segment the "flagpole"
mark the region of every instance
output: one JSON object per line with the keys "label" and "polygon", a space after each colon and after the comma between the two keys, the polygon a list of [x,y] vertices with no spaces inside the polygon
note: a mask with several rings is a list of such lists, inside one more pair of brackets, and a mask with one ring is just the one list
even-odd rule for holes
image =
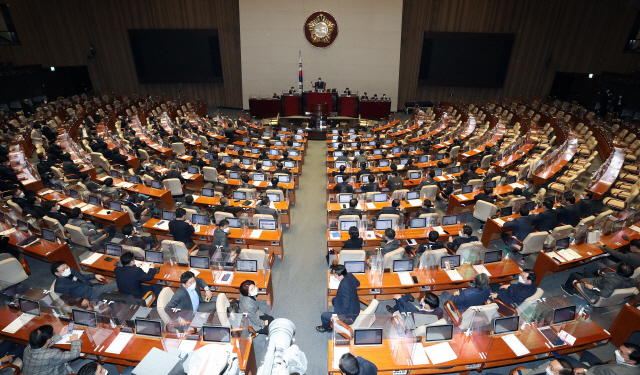
{"label": "flagpole", "polygon": [[301,50],[299,52],[299,90],[300,94],[302,94],[303,88],[303,78],[302,67]]}

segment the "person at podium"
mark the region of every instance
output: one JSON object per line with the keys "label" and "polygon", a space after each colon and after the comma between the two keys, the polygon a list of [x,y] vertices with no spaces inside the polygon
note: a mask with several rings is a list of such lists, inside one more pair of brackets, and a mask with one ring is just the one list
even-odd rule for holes
{"label": "person at podium", "polygon": [[295,94],[295,90],[293,86],[292,86],[289,91],[289,94]]}
{"label": "person at podium", "polygon": [[376,101],[380,99],[378,98],[377,94],[374,94],[374,97],[373,95],[372,100]]}
{"label": "person at podium", "polygon": [[324,90],[326,83],[322,81],[323,80],[319,77],[317,82],[314,85],[315,89],[318,90]]}
{"label": "person at podium", "polygon": [[361,97],[361,100],[367,100],[369,99],[366,92],[365,91]]}
{"label": "person at podium", "polygon": [[350,95],[351,95],[351,91],[348,87],[344,90],[343,94]]}
{"label": "person at podium", "polygon": [[277,93],[273,93],[272,99],[279,99],[279,95],[278,97]]}
{"label": "person at podium", "polygon": [[382,101],[388,101],[390,100],[387,96],[386,98],[386,94],[383,94],[381,98]]}

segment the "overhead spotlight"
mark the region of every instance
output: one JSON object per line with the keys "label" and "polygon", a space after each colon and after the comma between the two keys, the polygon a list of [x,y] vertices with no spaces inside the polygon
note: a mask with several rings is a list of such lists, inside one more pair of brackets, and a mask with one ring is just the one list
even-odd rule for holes
{"label": "overhead spotlight", "polygon": [[593,78],[593,74],[589,74],[588,77],[589,79]]}
{"label": "overhead spotlight", "polygon": [[55,67],[51,66],[53,67],[50,67],[50,69],[52,72],[55,71]]}

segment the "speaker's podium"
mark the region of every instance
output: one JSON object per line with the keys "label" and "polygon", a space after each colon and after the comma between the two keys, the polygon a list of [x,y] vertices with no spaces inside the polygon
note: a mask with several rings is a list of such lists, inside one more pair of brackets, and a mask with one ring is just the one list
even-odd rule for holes
{"label": "speaker's podium", "polygon": [[281,97],[282,98],[281,103],[281,116],[285,117],[292,116],[298,116],[303,114],[302,102],[302,98],[299,93],[289,94],[285,94],[283,93]]}
{"label": "speaker's podium", "polygon": [[325,104],[327,109],[328,115],[336,111],[337,93],[333,92],[322,92],[308,91],[303,93],[303,104],[304,112],[312,112],[312,106],[318,104]]}

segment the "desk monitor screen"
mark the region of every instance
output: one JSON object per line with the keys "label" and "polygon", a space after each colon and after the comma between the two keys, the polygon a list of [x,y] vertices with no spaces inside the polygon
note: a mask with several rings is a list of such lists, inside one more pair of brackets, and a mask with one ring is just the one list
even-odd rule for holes
{"label": "desk monitor screen", "polygon": [[[370,141],[368,142],[369,146],[375,146],[376,144],[376,142],[374,141]],[[376,150],[374,150],[374,155],[379,155],[380,153],[380,152],[376,154]]]}
{"label": "desk monitor screen", "polygon": [[265,181],[265,175],[261,173],[254,173],[253,176],[253,181],[256,182],[261,182]]}
{"label": "desk monitor screen", "polygon": [[[382,150],[378,149],[374,149],[373,152],[374,155],[380,155],[382,154]],[[375,142],[373,141],[369,143],[374,143],[370,145],[374,146],[375,144]]]}
{"label": "desk monitor screen", "polygon": [[416,180],[421,178],[421,172],[410,172],[409,174],[409,178],[413,180]]}
{"label": "desk monitor screen", "polygon": [[240,178],[241,177],[239,172],[230,172],[229,175],[229,179],[235,180],[239,180]]}
{"label": "desk monitor screen", "polygon": [[[160,159],[154,159],[154,164],[157,166],[162,166],[163,164],[162,160]],[[166,147],[165,145],[165,148],[168,148],[168,143]]]}
{"label": "desk monitor screen", "polygon": [[338,183],[342,183],[344,180],[343,175],[336,175],[335,178],[335,182]]}
{"label": "desk monitor screen", "polygon": [[109,205],[111,210],[114,211],[118,212],[122,212],[122,210],[121,203],[119,202],[111,201]]}
{"label": "desk monitor screen", "polygon": [[461,172],[461,167],[459,166],[455,166],[451,168],[451,172],[449,173],[454,174]]}
{"label": "desk monitor screen", "polygon": [[508,184],[512,184],[516,182],[517,180],[517,176],[509,176],[507,182]]}
{"label": "desk monitor screen", "polygon": [[463,186],[461,190],[461,193],[464,194],[472,193],[473,191],[473,185],[465,185],[467,186]]}
{"label": "desk monitor screen", "polygon": [[188,173],[193,174],[199,174],[198,168],[194,166],[189,166],[187,169]]}
{"label": "desk monitor screen", "polygon": [[94,195],[89,195],[89,204],[96,206],[100,206],[100,201],[98,197]]}
{"label": "desk monitor screen", "polygon": [[[275,146],[283,146],[283,142],[281,141],[276,141],[275,144]],[[281,136],[282,139],[282,135],[278,135]]]}
{"label": "desk monitor screen", "polygon": [[449,262],[449,268],[452,269],[460,267],[460,255],[452,255],[450,256],[443,256],[441,259],[441,269],[446,269],[446,262]]}
{"label": "desk monitor screen", "polygon": [[47,241],[54,243],[56,242],[56,239],[55,232],[48,229],[44,229],[43,227],[42,232],[42,238],[46,240]]}
{"label": "desk monitor screen", "polygon": [[396,154],[401,153],[401,148],[399,147],[393,147],[392,150],[393,154]]}
{"label": "desk monitor screen", "polygon": [[110,175],[112,176],[110,177],[116,178],[120,178],[120,173],[116,170],[111,170]]}
{"label": "desk monitor screen", "polygon": [[206,215],[194,214],[192,216],[192,220],[193,224],[206,225],[207,225],[208,221],[207,217]]}
{"label": "desk monitor screen", "polygon": [[495,318],[493,327],[494,335],[500,335],[512,333],[517,332],[519,328],[519,315],[514,316],[499,318]]}
{"label": "desk monitor screen", "polygon": [[485,182],[484,187],[489,188],[495,188],[496,186],[496,181],[494,180],[490,180]]}
{"label": "desk monitor screen", "polygon": [[129,176],[129,181],[130,183],[139,184],[140,182],[140,178],[137,176]]}
{"label": "desk monitor screen", "polygon": [[122,246],[114,244],[108,244],[110,243],[106,244],[106,249],[105,251],[106,255],[112,256],[119,257],[122,255]]}
{"label": "desk monitor screen", "polygon": [[153,181],[151,177],[147,176],[145,178],[145,183],[147,186],[151,186]]}
{"label": "desk monitor screen", "polygon": [[429,160],[429,156],[427,155],[423,156],[420,156],[418,159],[418,163],[427,163]]}
{"label": "desk monitor screen", "polygon": [[346,221],[346,220],[340,222],[340,231],[348,231],[352,226],[357,228],[358,226],[358,222],[356,221]]}
{"label": "desk monitor screen", "polygon": [[293,161],[285,161],[284,163],[284,167],[287,168],[295,168],[295,162]]}
{"label": "desk monitor screen", "polygon": [[17,230],[20,231],[28,231],[28,223],[24,221],[20,220],[17,220]]}
{"label": "desk monitor screen", "polygon": [[202,188],[202,196],[205,197],[212,197],[214,196],[214,192],[213,189],[207,188]]}
{"label": "desk monitor screen", "polygon": [[361,182],[365,183],[369,183],[370,181],[370,175],[362,175],[361,178]]}
{"label": "desk monitor screen", "polygon": [[335,150],[337,151],[334,151],[334,157],[336,157],[343,156],[343,151],[339,150]]}
{"label": "desk monitor screen", "polygon": [[78,192],[78,191],[74,189],[70,189],[68,190],[69,196],[69,197],[73,198],[75,198],[73,199],[78,198],[79,193]]}
{"label": "desk monitor screen", "polygon": [[484,263],[487,264],[500,262],[502,259],[502,250],[498,250],[494,251],[488,251],[484,253]]}
{"label": "desk monitor screen", "polygon": [[388,197],[386,193],[375,193],[373,197],[373,201],[377,203],[378,202],[386,202],[388,199]]}
{"label": "desk monitor screen", "polygon": [[222,162],[228,163],[232,163],[232,159],[231,156],[230,156],[226,155],[228,156],[223,156],[222,160],[224,161]]}
{"label": "desk monitor screen", "polygon": [[207,160],[211,160],[213,159],[213,155],[210,153],[205,153],[205,159]]}
{"label": "desk monitor screen", "polygon": [[[299,154],[297,150],[293,150],[289,151],[289,156],[294,157],[300,156],[299,155]],[[298,145],[295,144],[298,142],[294,142],[294,146],[298,146],[299,146],[299,142]]]}
{"label": "desk monitor screen", "polygon": [[441,153],[438,153],[436,156],[436,160],[441,160],[445,159],[445,154]]}
{"label": "desk monitor screen", "polygon": [[375,223],[375,230],[384,230],[388,228],[392,228],[392,220],[377,220]]}
{"label": "desk monitor screen", "polygon": [[204,269],[209,269],[210,267],[210,258],[207,256],[190,256],[189,258],[190,262],[190,266],[193,268]]}
{"label": "desk monitor screen", "polygon": [[453,336],[453,324],[445,324],[443,325],[436,325],[432,326],[428,325],[426,327],[425,338],[425,342],[432,342],[451,341]]}
{"label": "desk monitor screen", "polygon": [[556,242],[555,246],[555,250],[560,250],[568,248],[570,244],[570,238],[568,237],[564,237],[566,238],[557,239]]}
{"label": "desk monitor screen", "polygon": [[410,227],[413,228],[425,228],[426,226],[426,218],[418,218],[414,219],[411,219],[410,223]]}
{"label": "desk monitor screen", "polygon": [[85,311],[81,310],[73,309],[72,312],[72,319],[75,325],[85,326],[88,327],[97,328],[97,319],[96,312]]}
{"label": "desk monitor screen", "polygon": [[288,175],[278,175],[278,182],[281,183],[290,183],[290,176]]}
{"label": "desk monitor screen", "polygon": [[500,217],[504,217],[511,216],[513,213],[513,207],[502,207],[500,210]]}
{"label": "desk monitor screen", "polygon": [[262,136],[265,137],[270,137],[270,132],[268,131],[264,131]]}
{"label": "desk monitor screen", "polygon": [[385,142],[383,143],[388,144],[390,144],[394,141],[390,139],[385,139]]}
{"label": "desk monitor screen", "polygon": [[273,156],[277,156],[279,152],[278,151],[277,149],[270,149],[269,152],[269,154]]}
{"label": "desk monitor screen", "polygon": [[151,186],[153,189],[157,189],[162,190],[163,188],[162,182],[161,181],[153,180],[151,182]]}
{"label": "desk monitor screen", "polygon": [[400,160],[400,165],[406,165],[406,164],[408,160],[409,159],[403,158],[401,159]]}
{"label": "desk monitor screen", "polygon": [[20,307],[20,311],[24,313],[40,317],[41,315],[41,311],[39,302],[28,299],[19,296],[18,301]]}
{"label": "desk monitor screen", "polygon": [[5,214],[1,212],[0,213],[0,223],[6,223],[5,216]]}
{"label": "desk monitor screen", "polygon": [[368,329],[356,329],[352,332],[354,332],[353,346],[375,346],[382,345],[383,341],[383,328],[370,328]]}
{"label": "desk monitor screen", "polygon": [[251,153],[254,154],[260,154],[260,150],[257,148],[251,148]]}
{"label": "desk monitor screen", "polygon": [[393,263],[393,271],[394,273],[399,272],[408,272],[413,271],[413,261],[414,260],[411,259],[407,260],[394,260]]}
{"label": "desk monitor screen", "polygon": [[390,165],[390,161],[388,160],[380,160],[379,165],[379,167],[388,167]]}
{"label": "desk monitor screen", "polygon": [[258,270],[257,264],[257,260],[251,260],[239,259],[236,261],[237,267],[237,271],[240,272],[245,272],[256,273]]}
{"label": "desk monitor screen", "polygon": [[138,318],[134,320],[135,324],[135,329],[136,335],[140,335],[153,337],[157,337],[162,338],[162,322],[157,320],[139,319]]}
{"label": "desk monitor screen", "polygon": [[264,160],[262,161],[263,167],[271,167],[273,166],[273,162],[270,160]]}
{"label": "desk monitor screen", "polygon": [[276,220],[260,220],[259,225],[259,229],[268,230],[276,230]]}
{"label": "desk monitor screen", "polygon": [[523,206],[527,208],[530,211],[534,210],[536,206],[536,205],[535,201],[527,201],[529,202],[525,202]]}
{"label": "desk monitor screen", "polygon": [[164,210],[162,212],[162,220],[165,220],[170,221],[176,219],[175,212]]}
{"label": "desk monitor screen", "polygon": [[226,218],[226,219],[229,223],[229,227],[232,228],[241,228],[241,223],[239,218]]}
{"label": "desk monitor screen", "polygon": [[439,168],[434,170],[435,174],[435,178],[436,177],[442,176],[443,170]]}
{"label": "desk monitor screen", "polygon": [[242,164],[245,165],[250,165],[252,164],[252,160],[248,158],[243,158],[242,160]]}
{"label": "desk monitor screen", "polygon": [[246,192],[238,191],[233,191],[233,193],[232,198],[235,200],[246,200]]}
{"label": "desk monitor screen", "polygon": [[349,193],[343,193],[338,195],[338,199],[339,203],[349,203],[349,201],[353,198],[353,194]]}
{"label": "desk monitor screen", "polygon": [[266,195],[270,200],[270,201],[275,203],[280,202],[280,194],[271,193],[267,193]]}
{"label": "desk monitor screen", "polygon": [[345,166],[346,169],[347,165],[347,162],[343,161],[336,161],[335,164],[335,169],[338,170],[341,168],[339,167]]}
{"label": "desk monitor screen", "polygon": [[420,199],[420,193],[417,191],[411,191],[407,193],[407,195],[406,199],[409,200],[416,199]]}
{"label": "desk monitor screen", "polygon": [[365,261],[346,261],[345,260],[344,265],[348,273],[357,274],[364,274],[365,272]]}
{"label": "desk monitor screen", "polygon": [[457,225],[457,215],[448,215],[443,217],[442,225],[445,226]]}
{"label": "desk monitor screen", "polygon": [[576,306],[572,304],[572,306],[554,309],[553,318],[552,324],[554,325],[571,322],[575,320]]}

